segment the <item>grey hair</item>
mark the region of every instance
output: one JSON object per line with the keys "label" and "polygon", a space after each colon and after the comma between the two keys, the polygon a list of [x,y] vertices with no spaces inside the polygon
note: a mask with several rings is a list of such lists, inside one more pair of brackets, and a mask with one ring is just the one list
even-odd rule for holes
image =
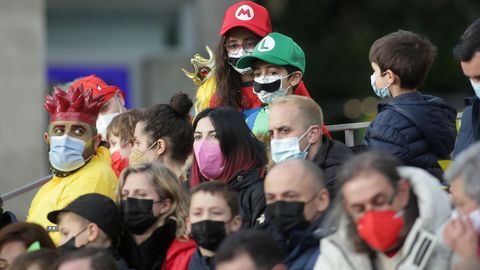
{"label": "grey hair", "polygon": [[480,142],[473,144],[459,155],[454,161],[453,163],[446,172],[445,175],[446,180],[450,183],[457,180],[460,176],[463,181],[464,185],[464,190],[465,194],[475,201],[480,204]]}

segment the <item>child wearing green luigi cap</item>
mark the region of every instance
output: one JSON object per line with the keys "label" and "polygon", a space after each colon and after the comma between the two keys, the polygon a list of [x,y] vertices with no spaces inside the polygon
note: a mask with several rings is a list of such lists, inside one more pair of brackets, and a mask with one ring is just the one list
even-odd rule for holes
{"label": "child wearing green luigi cap", "polygon": [[254,76],[253,89],[254,92],[262,102],[264,106],[245,111],[244,114],[248,125],[257,138],[265,142],[268,138],[268,105],[278,97],[287,95],[291,95],[302,79],[305,69],[305,54],[299,45],[291,38],[280,33],[272,32],[261,40],[256,46],[251,54],[240,58],[236,65],[237,68],[252,68]]}

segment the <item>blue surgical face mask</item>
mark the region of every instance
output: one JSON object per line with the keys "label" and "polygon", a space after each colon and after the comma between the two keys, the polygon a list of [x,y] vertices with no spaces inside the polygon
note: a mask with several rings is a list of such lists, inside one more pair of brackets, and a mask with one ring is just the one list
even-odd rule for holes
{"label": "blue surgical face mask", "polygon": [[372,88],[377,96],[381,98],[390,98],[392,97],[390,92],[389,91],[388,86],[389,88],[390,84],[382,88],[377,88],[375,83],[377,78],[380,76],[373,73],[370,78],[371,78],[371,84]]}
{"label": "blue surgical face mask", "polygon": [[301,159],[305,159],[307,155],[310,144],[301,152],[299,142],[310,130],[310,126],[306,131],[300,138],[296,137],[287,138],[283,139],[272,139],[270,144],[271,148],[271,153],[273,161],[277,163],[289,160]]}
{"label": "blue surgical face mask", "polygon": [[474,80],[470,79],[471,84],[474,90],[477,97],[480,97],[480,81],[476,82]]}
{"label": "blue surgical face mask", "polygon": [[86,143],[80,139],[71,137],[67,135],[61,136],[50,136],[50,142],[49,159],[52,166],[56,169],[64,172],[68,172],[73,171],[83,166],[85,162],[83,155]]}

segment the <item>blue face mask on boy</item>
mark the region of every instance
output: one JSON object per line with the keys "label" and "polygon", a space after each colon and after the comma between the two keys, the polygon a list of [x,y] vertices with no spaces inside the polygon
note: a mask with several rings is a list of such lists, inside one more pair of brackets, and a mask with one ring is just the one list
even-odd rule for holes
{"label": "blue face mask on boy", "polygon": [[474,90],[477,97],[480,97],[480,81],[478,82],[473,81],[475,80],[470,79],[471,84]]}
{"label": "blue face mask on boy", "polygon": [[64,172],[68,172],[73,171],[83,166],[85,162],[83,155],[86,143],[80,139],[71,137],[67,135],[61,136],[50,136],[50,142],[49,159],[52,166],[56,169]]}
{"label": "blue face mask on boy", "polygon": [[388,86],[389,88],[390,84],[382,88],[377,88],[375,83],[378,76],[380,75],[373,74],[370,76],[371,80],[371,84],[372,88],[377,96],[381,98],[390,98],[392,97],[390,92],[389,91]]}

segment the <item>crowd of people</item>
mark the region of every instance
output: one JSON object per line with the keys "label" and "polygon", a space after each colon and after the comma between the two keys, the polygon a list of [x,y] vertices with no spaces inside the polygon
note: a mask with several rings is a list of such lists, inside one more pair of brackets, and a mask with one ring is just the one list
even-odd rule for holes
{"label": "crowd of people", "polygon": [[[187,94],[180,92],[171,97],[170,102],[145,108],[126,109],[122,90],[94,75],[79,78],[64,89],[55,87],[53,93],[45,98],[45,108],[51,118],[45,136],[53,178],[43,185],[32,200],[26,221],[4,224],[0,231],[0,269],[22,270],[125,269],[247,270],[316,269],[446,269],[465,270],[480,269],[480,141],[480,19],[469,25],[452,52],[474,88],[475,96],[468,99],[457,136],[456,110],[438,97],[422,94],[419,89],[425,81],[436,54],[435,46],[423,35],[401,30],[379,37],[371,46],[369,58],[372,67],[371,86],[378,97],[387,99],[366,131],[363,146],[352,148],[332,139],[325,126],[321,107],[312,99],[304,83],[306,55],[292,37],[273,32],[268,11],[254,2],[240,1],[226,10],[220,33],[220,42],[214,59],[205,59],[198,55],[193,58],[194,72],[187,72],[198,87],[194,115],[192,111],[194,104]],[[442,160],[453,160],[445,172],[440,165]]]}

